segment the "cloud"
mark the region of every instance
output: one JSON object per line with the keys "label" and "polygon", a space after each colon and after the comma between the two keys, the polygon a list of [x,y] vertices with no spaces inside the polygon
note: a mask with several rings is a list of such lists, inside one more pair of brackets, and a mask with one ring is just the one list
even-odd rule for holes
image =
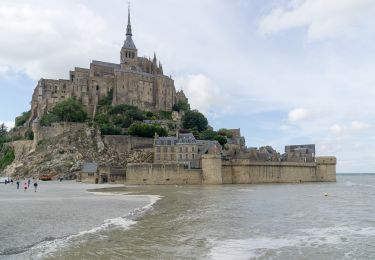
{"label": "cloud", "polygon": [[351,124],[351,128],[354,130],[364,130],[369,128],[370,127],[369,124],[363,122],[357,121],[353,121]]}
{"label": "cloud", "polygon": [[308,118],[309,117],[309,113],[306,109],[302,108],[298,108],[291,110],[288,114],[288,119],[290,122],[294,122],[304,120]]}
{"label": "cloud", "polygon": [[5,50],[1,54],[0,59],[0,63],[5,64],[12,67],[16,70],[21,70],[35,80],[43,77],[62,78],[68,76],[68,71],[76,66],[87,66],[95,51],[99,56],[103,51],[110,50],[111,46],[108,39],[107,26],[106,22],[99,16],[93,12],[86,6],[78,3],[70,2],[67,4],[52,3],[49,5],[35,4],[35,5],[15,1],[12,4],[0,3],[0,35],[0,49]]}
{"label": "cloud", "polygon": [[331,126],[330,129],[331,133],[335,134],[336,135],[342,133],[343,129],[340,125],[336,124],[335,124]]}
{"label": "cloud", "polygon": [[375,2],[372,0],[309,0],[295,1],[290,0],[286,7],[275,8],[268,14],[262,17],[259,22],[259,29],[262,34],[271,34],[295,28],[307,28],[307,32],[309,40],[316,40],[324,38],[329,38],[341,35],[346,35],[352,32],[352,27],[370,27],[374,24],[372,18],[375,14]]}
{"label": "cloud", "polygon": [[175,84],[177,89],[182,89],[189,99],[189,103],[191,104],[192,108],[197,109],[207,115],[211,116],[216,117],[220,114],[222,116],[230,111],[229,101],[226,94],[222,93],[219,87],[215,83],[215,82],[206,76],[201,74],[195,75],[189,75],[185,77],[179,77],[175,79]]}
{"label": "cloud", "polygon": [[6,75],[9,71],[9,67],[4,65],[0,65],[0,76],[2,76]]}

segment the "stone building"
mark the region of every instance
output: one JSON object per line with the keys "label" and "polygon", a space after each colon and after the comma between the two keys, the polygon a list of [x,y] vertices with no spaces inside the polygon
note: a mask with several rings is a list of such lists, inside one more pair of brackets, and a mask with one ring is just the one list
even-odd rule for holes
{"label": "stone building", "polygon": [[76,68],[70,72],[69,79],[61,79],[57,80],[49,79],[43,79],[39,80],[32,97],[31,108],[32,114],[28,123],[31,123],[33,119],[40,117],[55,106],[59,102],[68,98],[72,97],[81,101],[90,115],[94,116],[95,114],[98,102],[109,95],[112,95],[112,104],[124,104],[133,105],[143,110],[152,111],[171,111],[174,104],[179,100],[188,101],[183,91],[176,92],[173,79],[165,75],[164,76],[162,64],[157,59],[155,53],[153,58],[141,57],[138,54],[138,50],[134,44],[130,18],[130,9],[128,12],[128,24],[126,30],[126,38],[120,52],[120,64],[93,60],[90,65],[90,68]]}
{"label": "stone building", "polygon": [[201,168],[201,156],[208,153],[211,154],[221,154],[221,145],[217,141],[201,140],[196,140],[193,134],[189,133],[183,134],[179,132],[176,136],[170,137],[163,137],[155,136],[154,145],[154,163],[159,164],[169,164],[174,163],[182,164],[189,168]]}
{"label": "stone building", "polygon": [[177,163],[186,165],[186,167],[191,168],[199,168],[198,145],[196,140],[193,134],[189,133],[183,134],[178,133],[176,136],[170,137],[163,137],[155,136],[154,147],[154,163]]}
{"label": "stone building", "polygon": [[298,161],[311,162],[315,160],[315,144],[306,144],[304,145],[291,145],[285,146],[285,153],[283,156],[284,160],[291,161]]}

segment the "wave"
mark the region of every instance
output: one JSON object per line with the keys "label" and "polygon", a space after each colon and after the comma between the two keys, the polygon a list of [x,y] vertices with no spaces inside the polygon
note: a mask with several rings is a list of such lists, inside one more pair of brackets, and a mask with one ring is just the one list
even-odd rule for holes
{"label": "wave", "polygon": [[251,259],[260,257],[264,257],[266,253],[273,250],[276,251],[285,248],[301,248],[305,247],[316,248],[326,245],[345,244],[350,244],[360,237],[373,237],[375,234],[375,228],[371,227],[359,228],[352,228],[341,226],[343,227],[315,228],[298,230],[294,236],[278,237],[261,237],[241,239],[232,239],[221,241],[212,241],[213,246],[209,254],[209,258],[217,260],[224,259],[229,260],[234,259],[238,260],[245,259]]}
{"label": "wave", "polygon": [[[49,256],[58,250],[67,247],[73,243],[81,243],[85,241],[84,236],[95,234],[95,238],[105,237],[105,235],[100,235],[100,232],[108,230],[114,228],[119,228],[125,230],[130,228],[138,222],[134,219],[137,219],[151,209],[156,202],[162,198],[162,196],[156,195],[134,195],[135,196],[145,196],[149,198],[150,203],[145,206],[140,208],[136,208],[124,217],[120,217],[109,219],[104,220],[104,223],[98,227],[93,228],[89,230],[79,232],[79,233],[66,236],[67,237],[55,238],[47,238],[34,245],[15,251],[7,255],[18,255],[23,254],[29,258],[36,259],[40,259]],[[101,192],[95,192],[94,195],[105,195]],[[117,193],[113,193],[109,195],[122,195]]]}
{"label": "wave", "polygon": [[349,181],[345,181],[344,185],[350,187],[358,186],[363,187],[375,188],[375,185],[364,184],[362,183],[357,183]]}

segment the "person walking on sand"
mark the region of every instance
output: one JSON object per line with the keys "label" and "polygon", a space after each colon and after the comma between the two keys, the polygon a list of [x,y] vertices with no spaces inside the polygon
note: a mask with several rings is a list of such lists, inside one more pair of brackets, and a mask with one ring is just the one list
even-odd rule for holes
{"label": "person walking on sand", "polygon": [[26,181],[24,184],[24,189],[25,193],[28,187],[28,185]]}
{"label": "person walking on sand", "polygon": [[20,183],[20,181],[18,180],[16,181],[17,187],[17,189],[19,189]]}
{"label": "person walking on sand", "polygon": [[30,185],[31,181],[32,180],[28,179],[28,188]]}
{"label": "person walking on sand", "polygon": [[34,184],[35,192],[37,192],[37,188],[38,184],[37,181],[34,181]]}

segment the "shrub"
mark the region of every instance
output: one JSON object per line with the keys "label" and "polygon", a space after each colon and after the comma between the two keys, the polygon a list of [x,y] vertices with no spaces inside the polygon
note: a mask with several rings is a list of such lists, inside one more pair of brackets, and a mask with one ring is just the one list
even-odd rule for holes
{"label": "shrub", "polygon": [[60,120],[60,121],[73,122],[82,122],[86,121],[87,117],[87,114],[81,102],[78,101],[72,98],[70,98],[60,102],[53,108],[51,112],[57,116]]}
{"label": "shrub", "polygon": [[59,117],[53,113],[49,112],[50,113],[45,114],[41,117],[39,122],[41,126],[51,126],[51,124],[57,122],[61,121]]}
{"label": "shrub", "polygon": [[105,114],[99,114],[95,116],[95,122],[96,122],[100,125],[108,124],[109,122],[109,117]]}
{"label": "shrub", "polygon": [[138,110],[138,108],[137,107],[125,104],[119,104],[121,105],[117,105],[111,106],[111,107],[108,112],[108,113],[113,115],[116,114],[123,114],[127,111],[130,110]]}
{"label": "shrub", "polygon": [[189,111],[190,109],[190,105],[186,102],[180,100],[173,106],[172,110],[175,111]]}
{"label": "shrub", "polygon": [[218,134],[222,136],[226,136],[228,138],[232,138],[232,133],[229,129],[223,128],[221,129],[219,129]]}
{"label": "shrub", "polygon": [[18,127],[24,125],[29,118],[30,118],[31,112],[32,111],[26,111],[28,112],[23,112],[20,116],[16,117],[15,122],[15,127]]}
{"label": "shrub", "polygon": [[170,111],[159,111],[160,119],[163,119],[172,120],[172,112]]}
{"label": "shrub", "polygon": [[121,135],[122,133],[122,129],[116,126],[109,124],[103,124],[102,126],[101,124],[100,130],[102,135]]}
{"label": "shrub", "polygon": [[206,130],[202,132],[201,131],[200,138],[200,139],[205,140],[215,140],[216,135],[217,137],[217,132],[210,130]]}
{"label": "shrub", "polygon": [[7,145],[3,146],[0,152],[0,169],[2,169],[11,164],[15,158],[14,149],[11,147]]}
{"label": "shrub", "polygon": [[103,97],[100,101],[99,99],[98,106],[101,107],[110,106],[112,105],[113,95],[113,89],[111,89],[108,93],[108,94],[104,99]]}
{"label": "shrub", "polygon": [[218,141],[223,147],[227,142],[227,138],[226,137],[221,135],[216,135],[218,136],[215,136],[214,140]]}
{"label": "shrub", "polygon": [[135,123],[134,123],[129,127],[128,132],[131,136],[132,135],[143,137],[153,137],[155,134],[156,133],[160,136],[166,136],[168,135],[167,130],[159,125],[146,124],[138,122],[137,122]]}

